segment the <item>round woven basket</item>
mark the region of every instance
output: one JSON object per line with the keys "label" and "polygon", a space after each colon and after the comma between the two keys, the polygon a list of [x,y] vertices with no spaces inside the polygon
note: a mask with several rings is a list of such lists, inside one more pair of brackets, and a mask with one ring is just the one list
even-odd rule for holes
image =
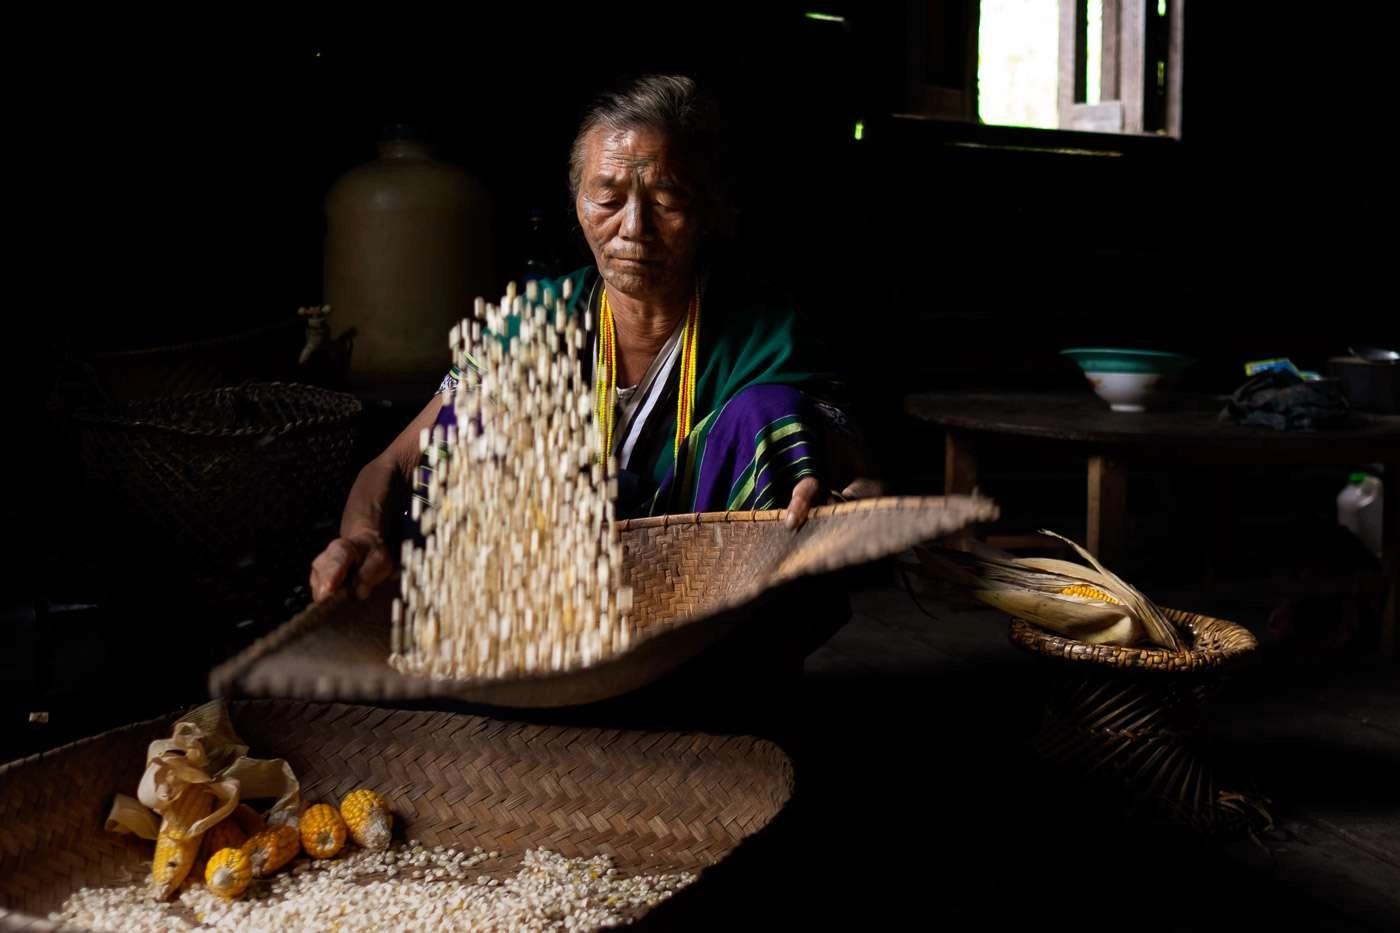
{"label": "round woven basket", "polygon": [[1176,673],[1205,672],[1227,667],[1244,659],[1256,649],[1257,641],[1248,630],[1234,623],[1188,612],[1164,608],[1163,612],[1186,638],[1187,648],[1183,652],[1160,648],[1140,648],[1089,644],[1060,636],[1020,619],[1012,619],[1010,631],[1011,640],[1020,647],[1040,655],[1077,663],[1127,671]]}
{"label": "round woven basket", "polygon": [[[284,757],[296,772],[307,802],[334,801],[356,787],[374,787],[389,797],[397,832],[428,845],[454,844],[498,850],[509,860],[540,846],[570,857],[609,855],[622,872],[700,871],[722,859],[744,839],[764,828],[783,808],[792,793],[792,764],[775,745],[753,737],[560,728],[506,722],[466,715],[299,702],[247,701],[229,705],[233,725],[256,757]],[[178,714],[121,728],[0,768],[0,929],[53,930],[44,918],[78,887],[136,882],[149,874],[152,843],[104,830],[104,819],[115,793],[133,794],[142,774],[148,742],[168,736]]]}
{"label": "round woven basket", "polygon": [[1130,805],[1156,818],[1208,835],[1234,834],[1267,817],[1260,800],[1220,781],[1203,739],[1209,701],[1221,686],[1221,675],[1249,659],[1258,644],[1249,630],[1226,620],[1166,608],[1162,611],[1186,639],[1185,651],[1093,645],[1061,637],[1020,619],[1011,620],[1011,642],[1050,663],[1046,714],[1034,742],[1040,757],[1091,798],[1108,787],[1125,792]]}
{"label": "round woven basket", "polygon": [[299,582],[339,511],[351,476],[354,428],[362,406],[353,396],[295,383],[253,383],[170,398],[124,403],[79,411],[73,415],[92,509],[123,529],[124,539],[146,567],[159,567],[175,579],[198,578],[215,587],[238,576],[233,569],[256,565],[270,583],[285,577]]}

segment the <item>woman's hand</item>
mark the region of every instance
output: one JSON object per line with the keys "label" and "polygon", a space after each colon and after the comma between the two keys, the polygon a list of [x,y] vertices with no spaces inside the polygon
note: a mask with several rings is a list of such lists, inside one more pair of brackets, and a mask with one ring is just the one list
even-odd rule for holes
{"label": "woman's hand", "polygon": [[842,490],[841,495],[847,500],[878,497],[885,494],[885,487],[883,481],[875,478],[862,476],[855,479]]}
{"label": "woman's hand", "polygon": [[393,574],[394,565],[379,533],[366,531],[335,539],[312,563],[309,581],[313,599],[319,603],[353,578],[356,595],[361,599],[366,598],[374,587]]}
{"label": "woman's hand", "polygon": [[[793,494],[784,516],[785,525],[791,530],[796,530],[804,524],[812,506],[821,495],[821,485],[815,476],[808,476],[801,479],[794,488]],[[853,499],[877,497],[884,494],[884,484],[880,480],[866,477],[862,477],[854,480],[842,490],[841,495],[844,499]]]}
{"label": "woman's hand", "polygon": [[340,533],[312,563],[309,579],[313,599],[319,602],[352,580],[359,598],[366,598],[371,590],[393,573],[394,565],[379,530],[383,527],[384,510],[395,484],[410,484],[419,456],[419,438],[422,431],[434,425],[443,404],[443,395],[434,397],[384,451],[361,470],[352,487],[342,514]]}
{"label": "woman's hand", "polygon": [[811,507],[820,494],[820,485],[816,477],[811,475],[801,478],[793,489],[793,493],[784,516],[784,523],[788,529],[795,530],[801,527],[805,522]]}

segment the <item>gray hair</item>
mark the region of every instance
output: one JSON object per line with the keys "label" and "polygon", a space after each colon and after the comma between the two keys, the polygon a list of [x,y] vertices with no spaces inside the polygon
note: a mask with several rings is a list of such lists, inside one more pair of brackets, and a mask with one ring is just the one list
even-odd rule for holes
{"label": "gray hair", "polygon": [[576,199],[582,182],[586,138],[600,125],[619,130],[648,128],[665,135],[677,148],[686,182],[694,187],[697,207],[712,227],[727,227],[732,219],[732,209],[724,180],[722,138],[718,108],[712,99],[701,93],[692,78],[675,75],[646,75],[596,99],[585,115],[571,147],[569,180],[571,195]]}

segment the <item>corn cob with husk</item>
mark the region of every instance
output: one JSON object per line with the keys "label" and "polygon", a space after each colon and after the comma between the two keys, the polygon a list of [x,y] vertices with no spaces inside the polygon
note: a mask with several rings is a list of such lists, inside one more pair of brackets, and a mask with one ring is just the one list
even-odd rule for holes
{"label": "corn cob with husk", "polygon": [[199,854],[203,832],[194,832],[192,828],[215,810],[216,797],[203,785],[189,784],[163,813],[152,865],[151,884],[155,897],[160,900],[170,900],[194,867]]}
{"label": "corn cob with husk", "polygon": [[228,818],[244,834],[245,840],[263,831],[267,828],[264,820],[258,812],[245,803],[240,803],[233,811]]}
{"label": "corn cob with husk", "polygon": [[1146,643],[1178,651],[1184,647],[1175,627],[1147,597],[1107,569],[1080,545],[1052,531],[1040,532],[1070,544],[1091,566],[1051,558],[1021,558],[971,541],[969,552],[936,547],[923,549],[926,565],[933,573],[969,591],[974,598],[1060,635],[1088,643],[1130,646]]}
{"label": "corn cob with husk", "polygon": [[[197,877],[204,874],[209,860],[218,852],[226,848],[241,848],[248,837],[232,813],[205,831],[202,837],[199,857],[192,871]],[[240,809],[247,806],[239,804]]]}

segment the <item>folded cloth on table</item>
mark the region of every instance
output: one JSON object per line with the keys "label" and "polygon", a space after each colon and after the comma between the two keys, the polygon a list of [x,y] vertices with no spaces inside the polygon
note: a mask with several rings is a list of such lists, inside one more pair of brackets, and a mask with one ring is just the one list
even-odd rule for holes
{"label": "folded cloth on table", "polygon": [[1314,430],[1339,426],[1347,420],[1350,408],[1346,397],[1336,380],[1305,380],[1291,371],[1272,370],[1256,374],[1235,391],[1220,414],[1221,420],[1232,420],[1240,424],[1264,426],[1283,431]]}

